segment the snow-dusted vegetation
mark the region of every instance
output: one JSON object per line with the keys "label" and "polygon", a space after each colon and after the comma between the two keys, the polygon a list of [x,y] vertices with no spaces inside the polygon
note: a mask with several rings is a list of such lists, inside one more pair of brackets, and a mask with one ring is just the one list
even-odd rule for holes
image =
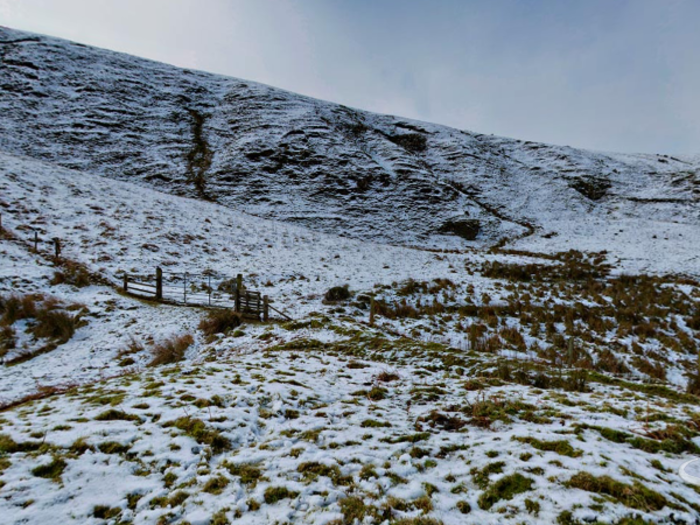
{"label": "snow-dusted vegetation", "polygon": [[[697,159],[602,154],[491,137],[351,110],[255,84],[198,73],[2,28],[0,42],[8,72],[0,99],[0,514],[2,523],[213,523],[420,524],[497,523],[698,523],[700,490],[677,476],[679,466],[700,453],[700,276]],[[274,312],[268,323],[217,310],[161,303],[123,293],[123,274],[154,274],[157,266],[167,275],[213,273],[231,280],[242,273],[246,288],[264,292],[291,321]]]}

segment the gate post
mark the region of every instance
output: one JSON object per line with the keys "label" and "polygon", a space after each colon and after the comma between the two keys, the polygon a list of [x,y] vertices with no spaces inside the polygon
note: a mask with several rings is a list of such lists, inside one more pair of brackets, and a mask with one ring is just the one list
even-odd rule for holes
{"label": "gate post", "polygon": [[184,303],[187,304],[187,286],[188,272],[185,272],[184,274],[183,285],[183,291]]}
{"label": "gate post", "polygon": [[125,272],[123,276],[123,291],[126,292],[128,291],[128,274]]}
{"label": "gate post", "polygon": [[235,303],[235,311],[240,313],[241,309],[241,303],[242,281],[242,274],[238,274],[236,280]]}
{"label": "gate post", "polygon": [[159,266],[156,269],[156,300],[162,300],[163,298],[162,275],[162,270]]}
{"label": "gate post", "polygon": [[267,295],[266,295],[264,296],[263,297],[263,321],[266,322],[269,320],[269,300]]}

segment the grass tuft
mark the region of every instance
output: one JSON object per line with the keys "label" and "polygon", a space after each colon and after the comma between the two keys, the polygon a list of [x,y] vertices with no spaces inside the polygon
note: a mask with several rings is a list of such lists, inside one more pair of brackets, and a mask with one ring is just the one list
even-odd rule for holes
{"label": "grass tuft", "polygon": [[239,327],[242,323],[242,319],[240,314],[230,309],[218,309],[216,310],[210,310],[205,318],[200,321],[198,327],[205,335],[210,336],[221,333],[226,333],[235,328]]}
{"label": "grass tuft", "polygon": [[650,512],[659,510],[666,506],[667,502],[664,496],[646,487],[637,481],[630,485],[624,483],[605,475],[598,478],[587,472],[583,471],[573,476],[565,485],[570,488],[577,488],[589,492],[607,495],[617,500],[624,505],[635,509]]}
{"label": "grass tuft", "polygon": [[155,366],[173,363],[183,360],[185,352],[194,342],[192,335],[188,334],[172,337],[153,347],[151,351],[153,357],[148,366]]}
{"label": "grass tuft", "polygon": [[266,504],[273,504],[284,499],[292,499],[297,497],[299,493],[295,491],[290,490],[285,487],[268,487],[264,493],[264,500]]}
{"label": "grass tuft", "polygon": [[51,463],[44,465],[37,466],[31,471],[34,476],[53,480],[54,481],[60,481],[60,477],[67,465],[65,461],[58,457],[54,457]]}
{"label": "grass tuft", "polygon": [[516,495],[531,490],[534,483],[533,479],[524,476],[518,473],[503,477],[498,480],[481,495],[478,500],[479,507],[484,510],[488,510],[500,500],[511,500]]}

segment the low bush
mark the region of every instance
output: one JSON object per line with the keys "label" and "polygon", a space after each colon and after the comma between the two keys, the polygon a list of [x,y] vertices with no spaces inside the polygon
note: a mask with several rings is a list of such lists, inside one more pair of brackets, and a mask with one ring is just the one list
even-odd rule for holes
{"label": "low bush", "polygon": [[14,329],[10,326],[2,326],[0,329],[0,358],[4,357],[8,351],[14,349],[16,345],[16,334]]}
{"label": "low bush", "polygon": [[391,135],[386,135],[386,138],[390,141],[400,146],[411,153],[421,153],[427,148],[427,140],[424,134],[416,133],[403,133],[405,134]]}
{"label": "low bush", "polygon": [[36,317],[36,301],[43,298],[40,296],[30,295],[20,296],[15,294],[11,294],[7,296],[0,296],[0,314],[2,314],[0,321],[1,325],[9,326],[19,320]]}
{"label": "low bush", "polygon": [[79,315],[72,315],[64,311],[58,310],[50,310],[42,309],[37,312],[36,317],[37,322],[32,328],[32,333],[38,338],[44,338],[53,340],[60,344],[64,343],[71,339],[75,332],[79,324]]}

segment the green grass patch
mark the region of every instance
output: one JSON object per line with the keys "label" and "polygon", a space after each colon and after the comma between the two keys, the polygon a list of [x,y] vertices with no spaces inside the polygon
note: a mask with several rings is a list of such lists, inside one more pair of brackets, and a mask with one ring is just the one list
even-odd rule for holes
{"label": "green grass patch", "polygon": [[58,457],[54,457],[50,464],[37,466],[31,471],[34,476],[52,480],[55,481],[60,481],[60,477],[67,465],[65,461]]}
{"label": "green grass patch", "polygon": [[110,441],[108,442],[104,442],[98,445],[98,449],[103,453],[108,454],[122,454],[127,453],[131,446],[127,445],[123,445],[117,442]]}
{"label": "green grass patch", "polygon": [[202,490],[209,493],[217,495],[221,493],[226,486],[230,483],[230,480],[224,476],[220,475],[211,478],[206,482]]}
{"label": "green grass patch", "polygon": [[174,426],[182,431],[187,435],[193,438],[198,444],[209,445],[214,453],[220,453],[231,448],[231,443],[226,437],[222,436],[218,430],[207,427],[205,423],[199,419],[188,417],[181,417],[176,420],[162,426]]}
{"label": "green grass patch", "polygon": [[290,490],[285,487],[268,487],[264,493],[264,500],[266,504],[273,504],[284,499],[292,499],[297,497],[299,493],[295,491]]}
{"label": "green grass patch", "polygon": [[555,452],[557,454],[574,458],[580,457],[583,453],[581,450],[575,448],[566,440],[543,441],[532,437],[514,437],[513,439],[523,443],[526,443],[539,450]]}
{"label": "green grass patch", "polygon": [[524,476],[518,473],[503,477],[498,480],[492,485],[479,497],[478,501],[479,507],[484,510],[488,510],[499,501],[504,500],[509,500],[518,494],[531,490],[534,483],[533,479]]}
{"label": "green grass patch", "polygon": [[372,419],[367,419],[363,421],[362,422],[360,426],[363,428],[382,428],[391,427],[391,424],[387,422],[379,421]]}
{"label": "green grass patch", "polygon": [[117,420],[142,422],[139,416],[133,414],[129,414],[121,410],[111,408],[101,413],[94,418],[97,421],[112,421]]}
{"label": "green grass patch", "polygon": [[618,481],[608,476],[604,476],[596,477],[587,472],[583,471],[573,476],[565,485],[570,488],[577,488],[589,492],[606,495],[628,507],[648,512],[657,511],[665,507],[668,503],[665,497],[636,481],[631,485]]}
{"label": "green grass patch", "polygon": [[489,478],[491,474],[502,473],[506,462],[501,461],[497,462],[493,462],[486,465],[481,469],[476,468],[472,468],[470,472],[474,482],[477,486],[483,490],[488,486],[490,480]]}
{"label": "green grass patch", "polygon": [[381,441],[387,443],[395,444],[400,443],[416,443],[422,441],[428,440],[430,437],[430,433],[426,432],[421,433],[417,433],[409,435],[400,436],[393,438],[387,437],[380,440]]}
{"label": "green grass patch", "polygon": [[330,478],[335,485],[349,485],[353,481],[351,476],[342,476],[340,469],[337,465],[327,465],[317,462],[305,462],[298,466],[297,470],[303,477],[304,481],[309,482],[316,480],[318,477],[323,476]]}
{"label": "green grass patch", "polygon": [[241,483],[252,488],[256,486],[258,482],[265,479],[260,468],[255,465],[249,463],[235,464],[226,461],[222,464],[228,471],[232,475],[240,478]]}

